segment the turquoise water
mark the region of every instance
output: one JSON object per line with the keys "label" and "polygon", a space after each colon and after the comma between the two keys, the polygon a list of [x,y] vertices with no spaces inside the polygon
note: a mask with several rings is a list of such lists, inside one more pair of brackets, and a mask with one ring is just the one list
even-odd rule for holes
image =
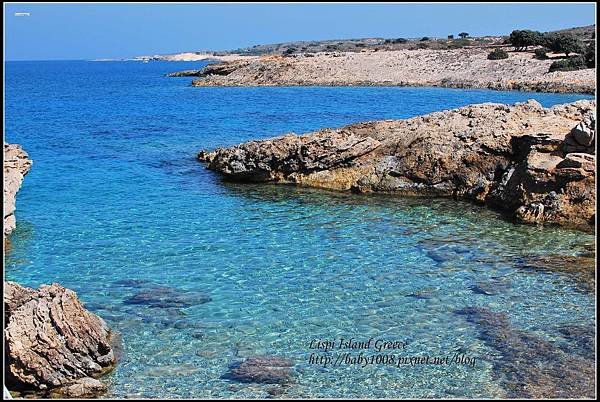
{"label": "turquoise water", "polygon": [[[507,313],[513,328],[575,347],[559,330],[565,326],[594,327],[595,296],[570,275],[523,268],[523,260],[540,256],[579,256],[594,242],[592,234],[558,228],[511,224],[494,212],[463,202],[349,194],[279,186],[224,183],[194,160],[197,151],[290,132],[302,132],[367,120],[400,118],[487,101],[510,103],[535,98],[546,106],[590,97],[572,95],[424,88],[192,88],[189,78],[165,78],[164,73],[197,67],[199,63],[66,62],[10,62],[6,64],[6,141],[22,144],[34,162],[16,201],[18,228],[11,237],[12,249],[5,261],[5,278],[31,286],[55,281],[75,290],[84,303],[123,335],[124,358],[109,378],[109,397],[267,397],[278,387],[285,397],[493,397],[506,395],[506,383],[493,374],[501,353],[482,340],[479,328],[454,312],[473,305]],[[437,356],[458,351],[477,358],[475,367],[453,365],[400,367],[382,365],[325,367],[309,363],[311,339],[380,338],[406,341],[408,354]],[[239,382],[224,378],[230,364],[240,358],[262,354],[287,357],[294,362],[293,381],[287,387]],[[178,307],[128,303],[128,299],[140,291],[154,292],[161,285],[180,295],[203,294],[211,301]]]}

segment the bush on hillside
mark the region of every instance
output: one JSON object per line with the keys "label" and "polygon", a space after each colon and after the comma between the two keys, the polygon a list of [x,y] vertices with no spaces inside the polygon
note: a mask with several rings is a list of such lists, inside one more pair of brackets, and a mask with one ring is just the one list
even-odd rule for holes
{"label": "bush on hillside", "polygon": [[540,60],[544,60],[548,59],[547,52],[550,50],[542,46],[542,48],[539,48],[534,51],[534,58]]}
{"label": "bush on hillside", "polygon": [[579,70],[587,68],[585,60],[583,56],[578,56],[571,58],[563,59],[555,61],[550,65],[549,72],[560,71],[572,71]]}
{"label": "bush on hillside", "polygon": [[497,48],[488,54],[487,59],[492,60],[506,59],[508,58],[508,54],[505,50],[498,48]]}

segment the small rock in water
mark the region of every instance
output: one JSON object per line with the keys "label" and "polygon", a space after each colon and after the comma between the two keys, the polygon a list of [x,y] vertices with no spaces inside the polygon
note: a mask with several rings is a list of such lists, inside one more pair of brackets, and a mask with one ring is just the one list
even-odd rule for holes
{"label": "small rock in water", "polygon": [[276,356],[254,356],[248,358],[243,361],[232,364],[228,373],[224,376],[225,378],[241,382],[270,383],[279,384],[290,383],[292,374],[293,364],[289,359]]}
{"label": "small rock in water", "polygon": [[506,281],[502,280],[490,280],[488,281],[479,281],[474,284],[470,288],[473,293],[485,295],[490,296],[497,295],[506,292],[510,287],[510,283]]}

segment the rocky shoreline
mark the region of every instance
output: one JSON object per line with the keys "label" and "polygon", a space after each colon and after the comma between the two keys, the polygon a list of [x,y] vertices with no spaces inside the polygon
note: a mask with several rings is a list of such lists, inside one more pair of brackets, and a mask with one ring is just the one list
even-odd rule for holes
{"label": "rocky shoreline", "polygon": [[428,49],[352,52],[324,52],[291,56],[265,56],[248,60],[235,60],[207,66],[203,69],[169,74],[174,77],[183,76],[198,77],[192,82],[192,86],[413,86],[507,90],[565,93],[595,93],[595,69],[548,72],[550,65],[561,55],[553,55],[547,60],[536,60],[531,53],[510,51],[508,60],[487,60],[488,48],[462,48],[450,50]]}
{"label": "rocky shoreline", "polygon": [[390,120],[359,123],[336,129],[325,129],[299,136],[293,133],[272,139],[253,141],[229,148],[221,148],[211,152],[201,151],[197,156],[210,169],[220,173],[230,180],[241,181],[283,183],[365,193],[376,192],[415,196],[436,196],[461,198],[484,204],[501,211],[521,222],[550,222],[587,229],[595,225],[595,101],[580,101],[545,109],[535,100],[511,106],[489,103],[468,106],[404,120]]}

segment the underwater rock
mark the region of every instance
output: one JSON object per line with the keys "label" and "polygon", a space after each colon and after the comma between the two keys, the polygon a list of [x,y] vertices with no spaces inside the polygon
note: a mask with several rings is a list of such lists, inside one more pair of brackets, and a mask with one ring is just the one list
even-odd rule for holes
{"label": "underwater rock", "polygon": [[252,356],[240,362],[233,363],[230,367],[229,371],[224,377],[235,381],[242,382],[267,383],[283,384],[291,382],[292,378],[293,364],[291,360],[282,357],[274,356]]}
{"label": "underwater rock", "polygon": [[212,300],[210,297],[198,292],[181,290],[168,287],[159,287],[141,291],[130,297],[124,300],[124,304],[141,305],[145,305],[150,307],[167,308],[175,308],[173,307],[183,308],[206,303]]}
{"label": "underwater rock", "polygon": [[85,309],[74,292],[57,284],[43,285],[37,290],[26,288],[12,282],[5,282],[4,298],[6,306],[6,323],[4,334],[6,358],[5,369],[7,387],[19,390],[33,390],[44,394],[57,388],[57,392],[75,394],[80,391],[85,393],[106,390],[94,381],[88,380],[78,381],[87,377],[98,377],[113,368],[117,361],[112,346],[112,333],[103,320]]}
{"label": "underwater rock", "polygon": [[510,283],[506,280],[501,280],[493,279],[491,280],[481,281],[477,281],[475,284],[470,286],[470,290],[477,294],[480,294],[490,296],[499,294],[504,293],[510,289]]}
{"label": "underwater rock", "polygon": [[547,272],[564,274],[568,274],[568,278],[573,280],[576,286],[580,289],[586,292],[595,292],[595,260],[594,256],[569,256],[558,254],[545,254],[543,255],[528,255],[517,258],[514,265],[518,268]]}
{"label": "underwater rock", "polygon": [[512,328],[506,312],[495,312],[483,307],[467,307],[455,313],[465,316],[466,320],[477,325],[480,330],[480,339],[488,345],[501,353],[503,357],[494,360],[493,376],[502,384],[509,398],[530,398],[534,399],[547,398],[593,398],[595,391],[595,367],[593,354],[587,359],[567,353],[555,344],[533,334]]}

